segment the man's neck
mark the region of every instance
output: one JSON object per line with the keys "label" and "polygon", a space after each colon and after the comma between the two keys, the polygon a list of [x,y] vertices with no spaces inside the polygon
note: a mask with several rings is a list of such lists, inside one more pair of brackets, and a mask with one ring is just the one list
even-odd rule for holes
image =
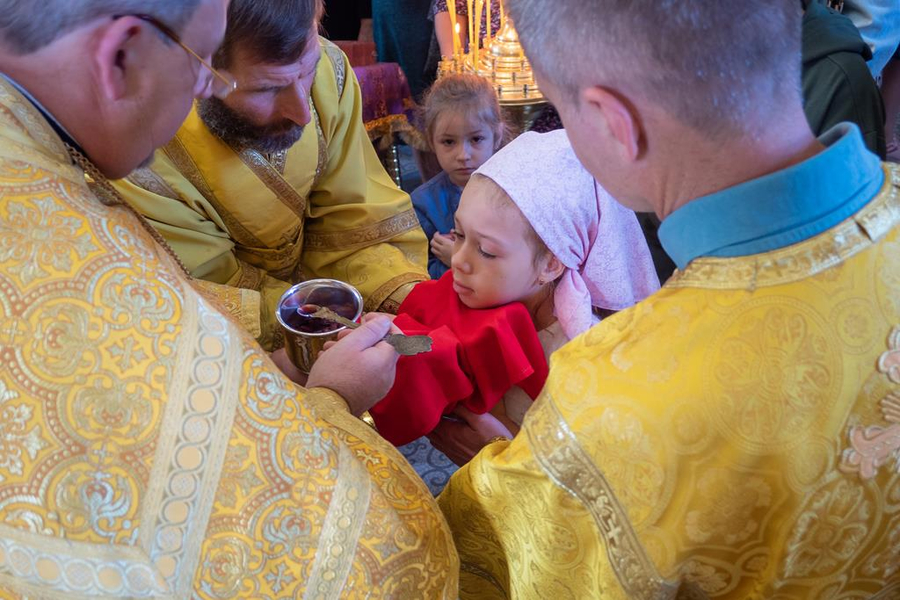
{"label": "man's neck", "polygon": [[46,120],[63,141],[77,150],[83,153],[82,148],[70,133],[40,101],[32,95],[30,91],[17,81],[7,74],[0,72],[1,77],[23,95]]}
{"label": "man's neck", "polygon": [[0,53],[0,70],[44,116],[64,141],[75,147],[80,148],[78,127],[84,119],[80,119],[71,114],[73,108],[80,105],[80,98],[75,96],[76,90],[71,84],[70,73],[62,72],[51,59],[42,55],[43,50],[24,57]]}
{"label": "man's neck", "polygon": [[802,111],[799,116],[801,120],[778,124],[771,124],[760,130],[761,134],[754,138],[747,138],[724,142],[714,142],[697,135],[686,134],[678,137],[681,151],[670,150],[668,154],[669,159],[650,197],[655,199],[652,203],[660,219],[664,219],[679,208],[696,199],[737,186],[742,183],[782,170],[810,158],[825,149],[809,129]]}

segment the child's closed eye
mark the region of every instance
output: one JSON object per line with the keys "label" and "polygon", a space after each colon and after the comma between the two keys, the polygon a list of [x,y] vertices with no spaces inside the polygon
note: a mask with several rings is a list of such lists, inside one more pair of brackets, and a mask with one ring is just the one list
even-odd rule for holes
{"label": "child's closed eye", "polygon": [[481,255],[485,258],[488,259],[492,259],[496,258],[496,255],[491,254],[483,250],[483,249],[480,245],[478,249],[478,250]]}

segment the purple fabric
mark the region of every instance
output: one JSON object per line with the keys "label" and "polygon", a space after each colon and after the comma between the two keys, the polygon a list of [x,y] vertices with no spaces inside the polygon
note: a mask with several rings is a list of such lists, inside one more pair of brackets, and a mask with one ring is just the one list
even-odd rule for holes
{"label": "purple fabric", "polygon": [[378,63],[361,67],[354,67],[354,71],[360,84],[363,102],[363,122],[368,123],[394,115],[404,115],[408,119],[412,119],[415,106],[413,102],[408,82],[399,65],[395,63]]}

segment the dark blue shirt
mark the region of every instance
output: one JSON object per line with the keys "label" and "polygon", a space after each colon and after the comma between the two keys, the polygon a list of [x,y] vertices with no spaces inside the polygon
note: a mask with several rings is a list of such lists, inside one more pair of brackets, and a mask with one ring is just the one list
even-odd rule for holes
{"label": "dark blue shirt", "polygon": [[[454,228],[454,215],[459,205],[462,189],[451,182],[449,176],[443,171],[427,182],[418,187],[411,195],[412,202],[421,226],[430,242],[436,233],[447,234]],[[437,280],[449,270],[431,251],[429,246],[428,272],[431,278]]]}

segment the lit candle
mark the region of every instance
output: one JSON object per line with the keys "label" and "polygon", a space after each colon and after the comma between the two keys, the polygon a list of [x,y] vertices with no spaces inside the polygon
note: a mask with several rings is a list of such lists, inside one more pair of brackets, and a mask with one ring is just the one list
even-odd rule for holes
{"label": "lit candle", "polygon": [[456,57],[458,53],[458,41],[459,27],[457,19],[455,0],[449,0],[447,4],[451,23],[451,28],[453,35],[453,42],[452,46],[453,50],[453,56]]}
{"label": "lit candle", "polygon": [[468,31],[468,37],[469,51],[471,54],[472,48],[472,44],[474,33],[474,17],[473,4],[472,0],[467,0]]}
{"label": "lit candle", "polygon": [[492,37],[492,4],[493,0],[486,0],[486,42],[487,40],[486,47],[490,44]]}
{"label": "lit candle", "polygon": [[500,15],[500,27],[502,28],[505,22],[505,8],[503,0],[499,0],[500,8],[499,7]]}
{"label": "lit candle", "polygon": [[[476,15],[474,39],[474,60],[473,64],[476,65],[476,70],[480,56],[481,31],[483,8],[483,0],[475,0],[475,13]],[[471,48],[472,41],[470,41],[470,46]]]}

